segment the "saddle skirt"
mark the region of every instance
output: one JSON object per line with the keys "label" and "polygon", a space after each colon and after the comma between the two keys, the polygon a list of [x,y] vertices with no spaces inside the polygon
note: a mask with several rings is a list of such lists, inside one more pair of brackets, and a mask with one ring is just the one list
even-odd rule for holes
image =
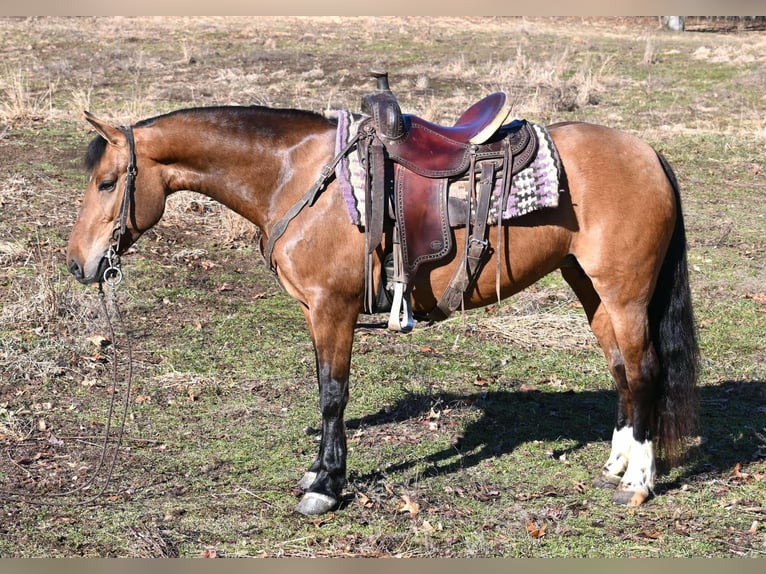
{"label": "saddle skirt", "polygon": [[[539,141],[537,153],[528,166],[513,176],[510,193],[502,210],[502,220],[519,217],[540,209],[557,207],[560,192],[559,185],[562,168],[560,158],[550,134],[544,126],[530,123]],[[352,152],[343,158],[336,169],[336,174],[351,224],[363,227],[365,219],[365,188],[366,176],[365,167],[357,153]],[[469,193],[469,182],[467,178],[445,180],[449,225],[453,227],[462,227],[466,220],[467,200]],[[343,110],[331,112],[331,117],[337,118],[338,124],[336,135],[336,153],[343,149],[368,117]],[[488,219],[488,225],[496,225],[500,217],[500,204],[502,177],[498,177],[495,182]]]}

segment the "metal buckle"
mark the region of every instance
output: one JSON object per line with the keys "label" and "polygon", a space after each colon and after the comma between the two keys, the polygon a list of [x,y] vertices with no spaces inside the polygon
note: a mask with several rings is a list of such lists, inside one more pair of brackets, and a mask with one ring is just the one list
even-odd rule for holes
{"label": "metal buckle", "polygon": [[121,264],[120,257],[113,245],[112,244],[107,252],[106,257],[108,263],[108,267],[103,274],[103,280],[108,286],[114,290],[122,282],[123,276],[121,269]]}

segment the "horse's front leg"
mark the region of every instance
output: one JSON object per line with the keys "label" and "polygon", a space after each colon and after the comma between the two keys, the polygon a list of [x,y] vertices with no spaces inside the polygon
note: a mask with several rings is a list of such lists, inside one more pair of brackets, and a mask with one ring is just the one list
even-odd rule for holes
{"label": "horse's front leg", "polygon": [[339,504],[341,492],[346,483],[346,467],[347,449],[344,416],[345,409],[349,396],[349,373],[353,336],[357,313],[348,313],[346,308],[342,313],[348,317],[328,316],[316,311],[305,310],[315,349],[322,421],[322,432],[318,456],[298,485],[305,493],[295,509],[299,512],[308,515],[322,514],[335,508]]}

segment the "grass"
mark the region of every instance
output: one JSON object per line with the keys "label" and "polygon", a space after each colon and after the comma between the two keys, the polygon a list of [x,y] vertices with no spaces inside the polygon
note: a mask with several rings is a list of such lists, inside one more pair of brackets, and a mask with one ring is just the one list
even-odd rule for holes
{"label": "grass", "polygon": [[[599,557],[762,556],[766,549],[763,526],[766,431],[764,253],[762,68],[766,47],[760,32],[663,34],[652,19],[430,19],[417,35],[409,19],[180,19],[44,18],[0,21],[7,47],[0,75],[0,436],[0,490],[17,487],[39,495],[66,490],[92,476],[100,452],[111,382],[110,350],[95,346],[91,337],[107,333],[95,291],[75,284],[63,267],[63,251],[85,182],[80,161],[92,133],[80,117],[83,107],[120,124],[187,106],[253,102],[318,110],[357,107],[368,89],[367,68],[385,60],[403,108],[440,122],[454,121],[457,111],[491,90],[509,90],[516,114],[540,122],[581,119],[608,124],[643,136],[670,158],[681,183],[690,246],[689,261],[703,356],[700,395],[703,425],[693,459],[660,475],[657,498],[636,510],[618,507],[590,482],[608,454],[615,400],[605,365],[572,294],[555,273],[507,302],[399,336],[364,325],[356,335],[348,411],[349,480],[342,509],[318,520],[295,515],[295,483],[315,455],[319,422],[314,360],[301,312],[264,268],[253,227],[206,198],[186,192],[170,199],[165,218],[126,256],[126,282],[118,294],[133,344],[134,376],[124,444],[105,496],[82,506],[71,496],[60,506],[39,506],[1,495],[0,556],[200,556],[213,550],[218,556]],[[124,359],[124,337],[118,332],[118,358]]]}

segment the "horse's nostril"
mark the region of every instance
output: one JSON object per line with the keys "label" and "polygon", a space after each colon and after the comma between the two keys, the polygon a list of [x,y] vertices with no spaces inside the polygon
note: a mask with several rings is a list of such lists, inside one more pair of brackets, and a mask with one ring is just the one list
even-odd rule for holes
{"label": "horse's nostril", "polygon": [[81,280],[83,277],[83,271],[81,266],[77,260],[73,259],[69,261],[68,266],[69,271],[74,275],[76,279]]}

